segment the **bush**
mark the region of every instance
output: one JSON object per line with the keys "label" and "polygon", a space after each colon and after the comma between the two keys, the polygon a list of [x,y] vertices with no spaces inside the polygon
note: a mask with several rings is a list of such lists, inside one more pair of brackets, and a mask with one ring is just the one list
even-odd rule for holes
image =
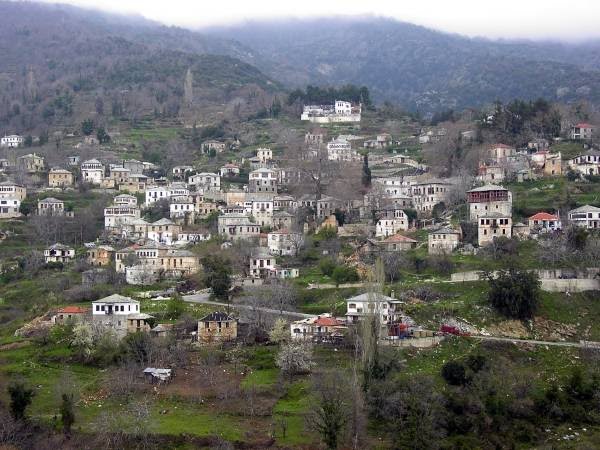
{"label": "bush", "polygon": [[337,285],[344,283],[355,282],[360,280],[358,273],[355,268],[350,267],[346,266],[337,266],[334,270],[331,276]]}
{"label": "bush", "polygon": [[540,280],[534,272],[522,271],[514,269],[499,272],[496,278],[488,274],[488,279],[490,288],[488,295],[489,300],[492,306],[507,317],[516,319],[527,320],[532,318],[536,312],[540,301]]}
{"label": "bush", "polygon": [[319,263],[319,269],[323,275],[330,276],[332,275],[337,266],[335,262],[330,258],[324,258],[326,259],[322,259]]}
{"label": "bush", "polygon": [[457,361],[448,361],[442,366],[441,374],[444,379],[448,384],[458,386],[464,386],[468,381],[467,373],[465,367],[461,362]]}
{"label": "bush", "polygon": [[16,382],[8,386],[8,392],[10,396],[10,408],[11,414],[15,420],[21,420],[25,418],[25,410],[30,405],[35,392],[28,388],[21,382]]}

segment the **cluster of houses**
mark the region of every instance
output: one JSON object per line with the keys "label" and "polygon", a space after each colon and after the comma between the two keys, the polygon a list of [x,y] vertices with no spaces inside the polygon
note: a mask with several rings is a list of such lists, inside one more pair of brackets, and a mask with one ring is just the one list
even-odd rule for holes
{"label": "cluster of houses", "polygon": [[[294,321],[289,324],[290,339],[317,342],[337,342],[344,338],[349,327],[355,326],[367,316],[376,317],[381,337],[392,339],[414,337],[419,329],[411,318],[404,313],[402,309],[404,302],[389,296],[378,293],[365,293],[346,299],[346,317],[335,317],[327,313]],[[155,316],[142,312],[140,301],[118,294],[114,294],[91,302],[91,307],[68,306],[57,309],[51,317],[51,323],[57,325],[87,323],[95,327],[112,330],[118,338],[122,338],[128,334],[141,332],[163,337],[172,331],[173,324],[167,323],[157,323]],[[239,337],[240,325],[239,319],[228,313],[215,311],[199,319],[195,331],[191,331],[191,339],[199,343],[206,344],[234,341]]]}
{"label": "cluster of houses", "polygon": [[304,105],[301,117],[301,121],[308,121],[314,123],[329,123],[360,122],[361,118],[361,104],[355,105],[350,102],[340,100],[336,100],[333,105]]}

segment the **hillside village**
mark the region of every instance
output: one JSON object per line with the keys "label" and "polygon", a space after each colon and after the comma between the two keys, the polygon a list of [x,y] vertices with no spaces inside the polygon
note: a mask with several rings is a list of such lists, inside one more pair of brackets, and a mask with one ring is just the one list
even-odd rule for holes
{"label": "hillside village", "polygon": [[[78,364],[112,365],[107,339],[150,348],[167,346],[169,352],[138,358],[130,376],[149,379],[150,386],[185,386],[192,371],[206,368],[189,366],[186,354],[215,346],[226,354],[245,347],[258,351],[265,342],[277,342],[294,362],[293,368],[274,358],[282,373],[310,374],[314,356],[310,355],[348,347],[369,320],[376,324],[375,346],[433,352],[470,336],[525,339],[534,337],[545,342],[583,342],[600,340],[600,330],[593,321],[585,330],[540,317],[527,326],[478,313],[486,297],[482,295],[472,304],[460,297],[495,277],[504,270],[531,270],[548,299],[593,298],[600,289],[598,254],[600,154],[594,140],[595,126],[585,123],[568,124],[553,140],[537,136],[522,146],[480,140],[491,119],[426,126],[408,122],[412,134],[396,135],[370,111],[366,111],[369,133],[362,132],[361,105],[336,100],[333,105],[305,106],[300,117],[290,117],[290,146],[276,142],[248,148],[240,139],[206,139],[199,144],[198,156],[184,157],[165,168],[159,163],[117,157],[111,152],[120,138],[98,142],[88,120],[60,141],[62,160],[37,152],[30,136],[6,135],[2,140],[1,217],[3,221],[3,282],[15,286],[32,271],[46,280],[63,276],[63,289],[49,294],[53,300],[29,306],[22,317],[11,304],[15,342],[44,339],[68,346]],[[428,161],[432,151],[442,152],[451,132],[477,156],[469,173],[465,167],[447,176]],[[558,185],[568,190],[569,201],[529,202],[528,197]],[[33,252],[9,251],[23,239],[32,239]],[[572,245],[579,246],[573,257],[563,254]],[[446,299],[459,298],[459,307],[449,307]],[[94,206],[76,201],[82,196],[93,200]],[[284,433],[275,440],[292,445]],[[68,337],[54,341],[58,329]]]}
{"label": "hillside village", "polygon": [[[484,449],[584,449],[600,447],[600,128],[593,73],[576,72],[589,85],[539,98],[494,99],[446,93],[419,86],[419,94],[383,86],[307,84],[301,76],[314,68],[298,68],[298,79],[289,74],[293,54],[281,67],[246,44],[153,23],[134,24],[76,8],[0,2],[10,24],[0,34],[15,41],[8,58],[0,58],[0,445],[9,449]],[[315,70],[329,80],[331,69],[315,53]],[[295,82],[285,86],[264,73],[282,74]],[[515,82],[511,92],[536,89]],[[503,61],[517,71],[516,56]],[[394,103],[399,98],[411,99],[407,106]]]}

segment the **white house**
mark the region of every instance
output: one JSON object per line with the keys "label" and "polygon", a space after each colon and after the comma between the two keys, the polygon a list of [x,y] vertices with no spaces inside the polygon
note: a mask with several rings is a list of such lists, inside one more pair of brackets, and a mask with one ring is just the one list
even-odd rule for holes
{"label": "white house", "polygon": [[528,218],[528,224],[530,232],[532,231],[539,232],[547,232],[560,230],[562,226],[560,219],[557,215],[551,214],[544,212],[540,212]]}
{"label": "white house", "polygon": [[299,251],[303,244],[303,234],[286,230],[282,230],[274,231],[268,234],[267,240],[269,251],[272,255],[285,256],[295,256]]}
{"label": "white house", "polygon": [[145,193],[145,203],[147,206],[157,202],[164,199],[168,199],[170,195],[169,190],[166,186],[153,186],[151,187],[147,187]]}
{"label": "white house", "polygon": [[258,147],[256,156],[257,156],[262,164],[266,164],[267,163],[273,159],[273,153],[271,149],[267,148],[259,148]]}
{"label": "white house", "polygon": [[16,218],[21,216],[20,209],[21,201],[17,198],[4,198],[0,197],[0,219]]}
{"label": "white house", "polygon": [[221,183],[220,182],[220,174],[204,172],[202,173],[196,174],[189,177],[188,182],[189,186],[194,186],[202,188],[205,190],[210,190],[219,191]]}
{"label": "white house", "polygon": [[9,199],[15,198],[21,201],[25,199],[27,194],[26,188],[23,186],[10,181],[5,181],[0,183],[0,198]]}
{"label": "white house", "polygon": [[165,218],[162,218],[148,225],[147,238],[157,243],[168,245],[170,245],[177,241],[181,227],[169,219]]}
{"label": "white house", "polygon": [[180,179],[184,178],[186,174],[191,172],[193,171],[193,167],[188,165],[183,165],[181,166],[176,166],[172,168],[172,173],[174,178],[176,178]]}
{"label": "white house", "polygon": [[360,157],[356,151],[352,149],[351,144],[348,140],[339,137],[336,139],[334,139],[327,144],[327,150],[328,160],[333,161],[338,161],[349,162],[354,161],[360,159]]}
{"label": "white house", "polygon": [[141,314],[139,302],[128,297],[125,297],[118,294],[114,294],[92,302],[92,321],[105,327],[114,329],[118,336],[123,337],[129,331],[140,331],[145,328],[146,320],[151,317],[146,314]]}
{"label": "white house", "polygon": [[353,105],[349,102],[340,100],[336,100],[333,105],[304,105],[302,114],[301,115],[301,120],[305,121],[309,121],[313,123],[325,123],[348,122],[360,122],[361,118],[361,105]]}
{"label": "white house", "polygon": [[568,166],[573,170],[583,175],[600,175],[600,151],[594,150],[590,150],[585,153],[577,156],[574,158],[568,161]]}
{"label": "white house", "polygon": [[56,243],[49,247],[44,250],[44,257],[46,263],[58,262],[62,263],[66,263],[74,259],[75,255],[75,250],[71,247],[58,243]]}
{"label": "white house", "polygon": [[311,317],[293,322],[290,325],[290,334],[292,339],[297,340],[330,339],[333,338],[342,338],[344,333],[347,328],[346,324],[327,313],[317,316]]}
{"label": "white house", "polygon": [[588,205],[583,206],[569,211],[568,215],[570,223],[571,223],[577,226],[589,229],[600,229],[600,208]]}
{"label": "white house", "polygon": [[363,319],[366,315],[374,315],[378,316],[381,325],[385,325],[401,321],[405,317],[400,309],[402,302],[391,297],[378,293],[365,293],[350,298],[346,300],[347,307],[346,318],[348,323],[356,323]]}
{"label": "white house", "polygon": [[230,177],[235,176],[240,174],[240,169],[237,165],[229,163],[227,164],[226,164],[220,168],[220,176],[223,177]]}
{"label": "white house", "polygon": [[127,204],[114,204],[104,209],[105,229],[110,231],[114,231],[120,234],[125,226],[130,224],[141,217],[140,209],[136,206],[132,206]]}
{"label": "white house", "polygon": [[104,175],[105,171],[104,166],[101,162],[96,159],[91,159],[82,163],[80,167],[81,171],[82,181],[96,185],[100,185],[104,179]]}
{"label": "white house", "polygon": [[268,168],[260,168],[249,173],[249,181],[248,192],[255,193],[267,192],[272,193],[277,193],[278,183],[278,175],[276,171]]}
{"label": "white house", "polygon": [[137,206],[137,197],[127,194],[121,194],[114,197],[113,202],[114,205],[125,206]]}
{"label": "white house", "polygon": [[170,210],[170,219],[177,221],[186,221],[190,223],[193,223],[195,219],[195,205],[189,197],[183,196],[181,197],[172,197],[171,202],[169,206]]}
{"label": "white house", "polygon": [[23,145],[24,143],[24,138],[18,135],[5,135],[4,137],[0,138],[0,147],[13,148],[15,148]]}
{"label": "white house", "polygon": [[376,237],[387,237],[395,234],[401,231],[405,231],[409,229],[409,220],[404,211],[398,209],[393,211],[393,218],[387,217],[379,219],[376,225]]}
{"label": "white house", "polygon": [[588,123],[579,123],[572,126],[570,132],[570,138],[574,140],[590,140],[593,138],[594,132],[595,127]]}
{"label": "white house", "polygon": [[268,278],[273,277],[276,269],[276,258],[269,253],[268,249],[262,248],[257,248],[252,253],[250,257],[249,269],[251,278]]}

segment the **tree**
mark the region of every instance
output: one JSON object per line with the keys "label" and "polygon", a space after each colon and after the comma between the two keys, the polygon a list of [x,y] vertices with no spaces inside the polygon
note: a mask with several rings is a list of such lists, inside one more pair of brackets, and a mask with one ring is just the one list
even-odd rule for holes
{"label": "tree", "polygon": [[540,282],[538,276],[533,272],[525,271],[514,269],[500,271],[496,277],[490,274],[487,275],[489,286],[488,298],[492,306],[507,317],[524,320],[532,319],[537,310],[540,299]]}
{"label": "tree", "polygon": [[309,343],[292,341],[292,342],[282,344],[276,359],[276,365],[286,374],[290,376],[308,373],[314,364],[312,348]]}
{"label": "tree", "polygon": [[93,120],[91,119],[87,119],[82,122],[81,127],[82,133],[86,136],[90,136],[93,132],[95,128],[95,125]]}
{"label": "tree", "polygon": [[10,409],[12,417],[16,420],[24,420],[26,408],[31,404],[34,393],[32,389],[28,388],[21,382],[15,382],[10,384],[7,389],[10,397]]}
{"label": "tree", "polygon": [[204,277],[203,279],[206,286],[212,289],[213,294],[217,299],[229,300],[229,292],[231,288],[231,281],[230,277],[231,273],[231,269],[229,261],[217,255],[209,255],[202,259],[202,264],[204,268]]}
{"label": "tree", "polygon": [[276,343],[280,343],[288,341],[290,338],[290,334],[288,325],[286,321],[282,318],[278,318],[275,322],[272,329],[269,333],[269,340]]}
{"label": "tree", "polygon": [[163,218],[169,217],[170,213],[170,205],[169,200],[165,199],[161,199],[151,204],[152,205],[145,210],[144,216],[147,221],[153,222]]}
{"label": "tree", "polygon": [[74,347],[79,357],[85,361],[87,361],[91,358],[94,347],[94,340],[92,330],[88,324],[84,323],[79,323],[74,327],[73,332],[73,337],[71,342],[71,346]]}
{"label": "tree", "polygon": [[352,282],[356,282],[360,279],[358,273],[355,268],[347,266],[337,266],[333,271],[331,276],[337,285],[344,283]]}
{"label": "tree", "polygon": [[347,423],[348,419],[348,408],[350,406],[346,400],[348,394],[346,388],[347,384],[341,382],[342,373],[327,374],[321,381],[316,384],[316,396],[314,406],[308,420],[310,427],[320,435],[327,448],[333,450],[337,449],[339,444],[340,438]]}
{"label": "tree", "polygon": [[186,310],[186,305],[182,297],[178,294],[174,294],[168,302],[165,312],[165,318],[171,320],[175,320],[180,318]]}
{"label": "tree", "polygon": [[60,413],[63,427],[63,431],[66,436],[70,436],[72,426],[75,421],[74,404],[74,398],[73,394],[62,393],[62,400],[60,408]]}
{"label": "tree", "polygon": [[445,363],[442,367],[441,375],[448,384],[457,386],[466,384],[468,379],[466,373],[465,366],[461,363],[457,361],[452,360]]}
{"label": "tree", "polygon": [[110,142],[111,138],[109,134],[106,131],[104,127],[98,127],[96,135],[98,140],[100,144],[104,144]]}
{"label": "tree", "polygon": [[362,183],[363,187],[368,188],[371,186],[371,181],[372,177],[370,168],[369,167],[368,158],[368,154],[365,154],[363,158],[362,177]]}

